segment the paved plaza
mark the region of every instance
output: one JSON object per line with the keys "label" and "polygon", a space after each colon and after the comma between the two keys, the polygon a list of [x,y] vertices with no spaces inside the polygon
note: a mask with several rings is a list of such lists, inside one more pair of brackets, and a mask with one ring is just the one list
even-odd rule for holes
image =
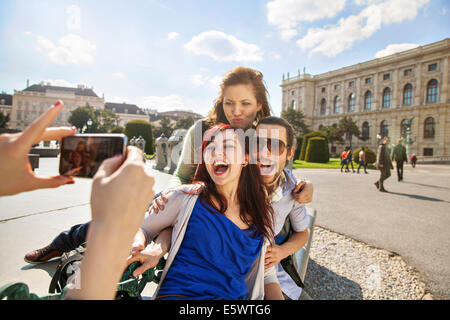
{"label": "paved plaza", "polygon": [[[370,245],[397,253],[418,270],[435,298],[450,298],[450,233],[447,229],[450,225],[450,166],[436,165],[419,165],[413,170],[408,164],[405,169],[405,180],[401,184],[396,181],[395,170],[384,186],[391,193],[379,193],[372,184],[378,179],[378,171],[370,170],[368,174],[345,173],[332,169],[298,169],[294,171],[297,177],[306,177],[313,181],[315,188],[312,206],[318,210],[316,225],[336,232],[341,233]],[[29,285],[31,292],[41,295],[47,294],[49,282],[58,262],[53,262],[37,265],[28,265],[22,258],[28,251],[45,246],[61,231],[90,219],[89,202],[91,179],[76,179],[76,183],[56,189],[41,190],[0,198],[0,285],[20,281]],[[56,158],[41,158],[37,175],[56,175],[58,163]],[[169,175],[154,171],[156,181],[155,192],[162,190],[168,183]],[[143,294],[149,296],[154,289],[154,285],[148,285]]]}
{"label": "paved plaza", "polygon": [[368,170],[369,174],[341,173],[339,169],[298,169],[293,172],[298,177],[305,177],[314,182],[314,198],[311,206],[317,210],[316,225],[350,237],[376,247],[391,251],[403,257],[406,262],[417,269],[435,298],[440,299],[450,299],[450,165],[418,165],[414,168],[406,164],[403,182],[398,182],[395,170],[391,171],[392,175],[384,184],[389,193],[378,192],[373,184],[379,177],[379,170]]}

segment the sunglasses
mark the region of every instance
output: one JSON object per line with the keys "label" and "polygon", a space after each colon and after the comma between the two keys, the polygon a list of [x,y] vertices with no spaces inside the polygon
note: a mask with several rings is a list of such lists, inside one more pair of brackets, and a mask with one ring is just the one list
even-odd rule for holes
{"label": "sunglasses", "polygon": [[264,145],[271,154],[276,154],[281,155],[286,149],[287,148],[286,143],[281,140],[273,138],[267,138],[257,137],[257,141],[258,151],[260,151],[263,149]]}

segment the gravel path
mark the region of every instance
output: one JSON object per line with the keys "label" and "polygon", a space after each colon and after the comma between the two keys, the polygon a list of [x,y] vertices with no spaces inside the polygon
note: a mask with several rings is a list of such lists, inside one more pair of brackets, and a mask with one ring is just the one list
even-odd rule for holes
{"label": "gravel path", "polygon": [[326,300],[371,300],[375,299],[390,300],[403,300],[432,299],[431,294],[427,293],[425,284],[420,279],[419,273],[412,267],[407,265],[399,255],[388,251],[375,248],[340,234],[315,226],[314,231],[305,283],[305,289],[313,299]]}

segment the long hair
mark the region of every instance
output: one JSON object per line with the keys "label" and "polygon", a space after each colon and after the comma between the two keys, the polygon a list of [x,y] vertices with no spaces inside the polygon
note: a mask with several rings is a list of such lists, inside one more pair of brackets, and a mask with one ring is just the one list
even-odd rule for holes
{"label": "long hair", "polygon": [[206,122],[210,127],[219,123],[230,124],[226,117],[223,108],[223,97],[225,89],[229,86],[242,84],[247,85],[252,85],[257,102],[257,103],[262,105],[262,109],[257,112],[255,121],[257,122],[261,119],[270,115],[271,111],[267,96],[268,96],[268,91],[264,82],[262,73],[254,69],[238,66],[229,72],[224,76],[220,85],[220,95],[216,100],[213,108],[209,113]]}
{"label": "long hair", "polygon": [[[262,181],[259,167],[255,164],[250,163],[242,168],[238,183],[237,196],[240,208],[240,218],[248,225],[255,225],[258,231],[271,241],[273,238],[273,211],[264,185]],[[228,204],[224,195],[220,193],[208,172],[203,158],[202,161],[198,166],[193,179],[193,183],[203,183],[203,187],[199,191],[199,195],[200,199],[213,208],[220,214],[224,214],[228,208]],[[214,126],[205,133],[202,143],[202,151],[206,148],[216,134],[221,131],[230,130],[236,131],[230,125],[221,124]],[[248,155],[248,146],[245,142],[245,151]],[[218,205],[216,205],[213,199],[217,201]],[[202,155],[204,158],[204,151]]]}

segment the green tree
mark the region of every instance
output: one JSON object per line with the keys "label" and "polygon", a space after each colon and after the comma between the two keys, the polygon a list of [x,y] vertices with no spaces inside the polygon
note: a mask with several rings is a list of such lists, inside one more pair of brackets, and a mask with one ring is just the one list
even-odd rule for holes
{"label": "green tree", "polygon": [[354,136],[360,139],[362,139],[361,134],[361,132],[355,121],[353,121],[351,117],[346,116],[340,120],[338,126],[338,130],[340,130],[345,137],[345,140],[348,140],[349,142],[350,147],[352,147],[352,137]]}
{"label": "green tree", "polygon": [[178,119],[175,125],[174,129],[188,129],[193,125],[195,121],[193,118],[194,117],[188,116],[190,117],[186,117]]}
{"label": "green tree", "polygon": [[145,154],[153,154],[153,142],[152,125],[148,121],[142,120],[132,120],[127,123],[125,129],[125,134],[128,138],[129,141],[134,137],[138,138],[140,136],[146,141],[145,148]]}
{"label": "green tree", "polygon": [[[94,112],[94,109],[88,106],[83,107],[79,107],[72,111],[68,119],[68,122],[77,128],[81,133],[86,126],[86,132],[96,132],[92,130],[95,130],[98,126],[98,121]],[[88,121],[91,120],[92,124],[88,127]]]}
{"label": "green tree", "polygon": [[104,109],[99,109],[101,110],[96,110],[94,111],[96,119],[98,120],[99,124],[98,130],[100,131],[109,132],[117,125],[119,118],[119,116],[114,112],[110,110]]}
{"label": "green tree", "polygon": [[308,125],[305,123],[304,116],[303,112],[300,110],[295,110],[292,108],[287,108],[287,109],[283,111],[281,117],[287,121],[293,126],[295,133],[296,136],[300,136],[305,134],[309,132],[310,131]]}
{"label": "green tree", "polygon": [[158,127],[155,127],[154,132],[155,137],[157,138],[161,136],[163,133],[166,137],[170,137],[174,129],[173,125],[171,125],[171,121],[170,118],[166,117],[164,117],[160,122]]}
{"label": "green tree", "polygon": [[334,124],[334,125],[322,128],[320,131],[321,131],[324,133],[332,147],[333,147],[335,142],[343,143],[344,141],[343,136],[343,132],[338,128],[336,124]]}
{"label": "green tree", "polygon": [[5,128],[7,127],[7,123],[8,123],[10,119],[10,115],[8,114],[6,114],[6,115],[1,112],[0,113],[0,128]]}

